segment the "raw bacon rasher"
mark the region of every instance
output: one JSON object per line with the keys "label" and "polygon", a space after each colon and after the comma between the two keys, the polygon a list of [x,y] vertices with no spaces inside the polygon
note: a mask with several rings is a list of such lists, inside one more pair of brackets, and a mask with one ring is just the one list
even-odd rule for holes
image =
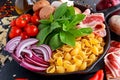
{"label": "raw bacon rasher", "polygon": [[94,13],[90,14],[90,11],[91,10],[87,9],[82,13],[86,15],[85,19],[81,22],[80,23],[77,27],[80,28],[91,27],[93,29],[94,33],[102,37],[105,37],[106,36],[106,32],[105,27],[106,27],[104,23],[105,20],[104,15],[103,13]]}
{"label": "raw bacon rasher", "polygon": [[107,79],[108,80],[120,80],[120,42],[115,41],[111,41],[110,48],[108,51],[108,52],[104,58],[105,66],[106,73]]}

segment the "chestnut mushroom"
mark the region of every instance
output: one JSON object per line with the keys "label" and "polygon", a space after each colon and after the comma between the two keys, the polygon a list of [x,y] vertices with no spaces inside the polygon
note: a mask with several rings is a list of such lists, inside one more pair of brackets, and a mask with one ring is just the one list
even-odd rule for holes
{"label": "chestnut mushroom", "polygon": [[33,10],[34,12],[39,10],[45,6],[50,5],[50,3],[46,0],[40,0],[33,5]]}
{"label": "chestnut mushroom", "polygon": [[118,35],[120,35],[120,15],[114,15],[110,18],[109,23],[110,27],[111,31],[112,31]]}
{"label": "chestnut mushroom", "polygon": [[51,13],[52,15],[55,9],[53,6],[48,5],[48,6],[43,7],[40,11],[39,13],[40,19],[49,19]]}

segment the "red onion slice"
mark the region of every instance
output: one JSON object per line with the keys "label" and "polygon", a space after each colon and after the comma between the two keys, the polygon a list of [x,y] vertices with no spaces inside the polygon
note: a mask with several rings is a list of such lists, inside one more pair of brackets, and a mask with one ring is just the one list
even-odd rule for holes
{"label": "red onion slice", "polygon": [[31,39],[26,39],[24,40],[18,45],[15,53],[16,53],[16,56],[20,57],[21,55],[22,50],[27,47],[38,42],[38,40],[34,38],[29,38]]}
{"label": "red onion slice", "polygon": [[19,36],[17,37],[16,37],[7,42],[7,43],[4,49],[10,53],[14,53],[14,51],[20,42],[21,41],[21,37]]}
{"label": "red onion slice", "polygon": [[38,56],[37,55],[37,54],[33,52],[33,54],[32,59],[37,62],[48,65],[48,62],[47,62],[42,58]]}
{"label": "red onion slice", "polygon": [[21,66],[29,70],[34,72],[38,72],[45,71],[47,69],[44,67],[40,67],[30,64],[23,60],[22,61],[20,64]]}
{"label": "red onion slice", "polygon": [[31,49],[36,49],[41,51],[44,57],[44,60],[48,62],[50,58],[49,55],[49,53],[46,48],[45,48],[41,46],[32,46]]}
{"label": "red onion slice", "polygon": [[11,55],[14,60],[19,63],[21,62],[21,59],[17,57],[13,52]]}
{"label": "red onion slice", "polygon": [[32,54],[32,51],[29,49],[24,49],[21,51],[27,53],[30,57],[34,56]]}
{"label": "red onion slice", "polygon": [[48,45],[42,44],[43,45],[39,45],[47,49],[48,53],[49,53],[49,57],[51,57],[52,53],[52,51],[50,47]]}
{"label": "red onion slice", "polygon": [[48,66],[49,65],[42,64],[38,62],[37,62],[25,55],[25,58],[24,58],[28,63],[38,66],[47,68]]}

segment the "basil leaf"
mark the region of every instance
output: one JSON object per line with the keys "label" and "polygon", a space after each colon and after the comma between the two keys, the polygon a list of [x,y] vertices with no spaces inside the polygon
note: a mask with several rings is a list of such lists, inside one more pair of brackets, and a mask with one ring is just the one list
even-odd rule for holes
{"label": "basil leaf", "polygon": [[51,23],[50,31],[52,31],[57,28],[60,28],[61,27],[58,22],[55,22]]}
{"label": "basil leaf", "polygon": [[76,14],[73,19],[71,23],[71,24],[76,25],[82,21],[85,17],[85,15],[83,14]]}
{"label": "basil leaf", "polygon": [[68,31],[76,37],[83,36],[85,36],[92,33],[93,29],[92,31],[92,28],[83,28],[79,29],[72,29]]}
{"label": "basil leaf", "polygon": [[64,15],[67,10],[67,3],[64,3],[62,4],[55,10],[54,15],[54,19],[58,19]]}
{"label": "basil leaf", "polygon": [[85,15],[83,14],[78,14],[70,17],[73,17],[71,19],[73,20],[69,22],[70,23],[65,26],[67,26],[66,30],[69,30],[73,28],[74,29],[76,25],[82,21],[84,19]]}
{"label": "basil leaf", "polygon": [[91,28],[83,28],[79,29],[82,33],[87,34],[91,34],[93,31],[93,29]]}
{"label": "basil leaf", "polygon": [[54,21],[54,18],[52,14],[50,16],[50,20],[49,18],[50,22],[52,22]]}
{"label": "basil leaf", "polygon": [[59,28],[57,28],[53,30],[46,38],[44,42],[45,44],[49,44],[49,42],[51,38],[52,37],[56,34],[57,34],[62,30]]}
{"label": "basil leaf", "polygon": [[51,14],[49,19],[45,19],[38,21],[42,24],[48,24],[52,23],[54,19],[52,14]]}
{"label": "basil leaf", "polygon": [[62,22],[62,27],[63,31],[68,31],[68,26],[70,23],[68,20],[66,22],[65,20],[63,24]]}
{"label": "basil leaf", "polygon": [[74,35],[68,32],[62,31],[60,33],[60,38],[61,42],[62,42],[71,46],[75,46],[75,37],[73,36]]}
{"label": "basil leaf", "polygon": [[51,38],[49,42],[49,46],[50,46],[52,50],[54,50],[58,48],[64,44],[60,41],[60,39],[59,34],[56,34],[52,37]]}
{"label": "basil leaf", "polygon": [[52,22],[49,20],[46,19],[38,21],[42,24],[50,24]]}
{"label": "basil leaf", "polygon": [[43,44],[45,39],[47,36],[51,31],[50,32],[50,27],[44,27],[46,28],[41,29],[36,38],[39,40],[38,45]]}
{"label": "basil leaf", "polygon": [[49,27],[49,25],[45,24],[39,24],[38,29],[40,30],[46,27]]}
{"label": "basil leaf", "polygon": [[66,17],[68,17],[74,15],[75,15],[75,11],[73,6],[69,6],[71,7],[68,7],[66,13],[65,12]]}
{"label": "basil leaf", "polygon": [[63,26],[63,31],[67,31],[67,27],[64,23]]}
{"label": "basil leaf", "polygon": [[51,26],[43,28],[44,29],[41,29],[37,36],[37,39],[41,41],[39,42],[38,45],[43,44],[46,38],[51,32],[57,28],[61,27],[60,26],[57,22],[53,22],[52,24],[51,22]]}
{"label": "basil leaf", "polygon": [[71,45],[69,46],[74,46],[75,44],[75,38],[79,36],[84,36],[89,34],[93,31],[92,30],[91,28],[84,28],[78,29],[77,30],[76,25],[79,23],[84,19],[85,15],[83,14],[75,14],[75,11],[73,6],[68,7],[67,4],[68,3],[64,3],[62,4],[57,8],[56,9],[53,15],[51,14],[49,19],[41,20],[40,19],[40,24],[38,28],[39,28],[40,32],[38,33],[37,38],[39,41],[38,45],[42,44],[46,44],[50,45],[50,47],[54,50],[61,46],[61,45],[66,44]]}

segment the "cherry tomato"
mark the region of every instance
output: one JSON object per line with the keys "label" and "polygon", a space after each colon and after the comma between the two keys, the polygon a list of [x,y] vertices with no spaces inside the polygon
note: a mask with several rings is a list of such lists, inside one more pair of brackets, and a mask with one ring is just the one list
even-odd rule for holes
{"label": "cherry tomato", "polygon": [[40,18],[38,16],[34,15],[31,17],[31,22],[36,25],[40,24],[39,23]]}
{"label": "cherry tomato", "polygon": [[29,37],[26,32],[23,32],[19,35],[21,36],[23,40],[29,38]]}
{"label": "cherry tomato", "polygon": [[27,23],[29,23],[31,19],[31,15],[29,14],[24,14],[19,17],[25,20],[26,20]]}
{"label": "cherry tomato", "polygon": [[16,26],[16,22],[15,24],[16,20],[14,18],[10,23],[10,25],[11,27]]}
{"label": "cherry tomato", "polygon": [[9,33],[9,38],[11,39],[17,36],[21,36],[20,35],[22,31],[21,29],[15,26],[13,27],[12,27]]}
{"label": "cherry tomato", "polygon": [[19,18],[16,19],[16,26],[19,26],[17,27],[22,28],[26,26],[27,22],[26,20],[19,17]]}
{"label": "cherry tomato", "polygon": [[32,24],[27,24],[27,26],[25,28],[26,33],[30,36],[32,37],[37,35],[39,30],[38,30],[37,26],[36,26]]}

